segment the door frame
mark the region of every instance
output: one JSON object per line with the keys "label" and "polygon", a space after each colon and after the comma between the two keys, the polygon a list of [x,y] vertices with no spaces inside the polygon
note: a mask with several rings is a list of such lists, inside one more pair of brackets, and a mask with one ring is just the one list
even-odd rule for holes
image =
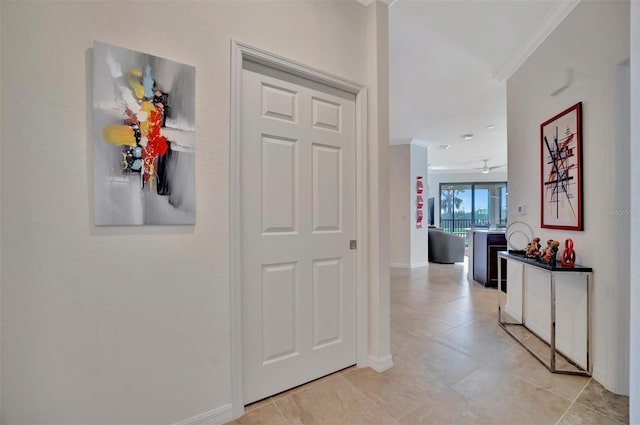
{"label": "door frame", "polygon": [[358,367],[368,366],[368,242],[367,237],[368,220],[367,119],[368,91],[364,86],[251,46],[236,40],[231,40],[230,154],[230,242],[230,323],[231,399],[234,418],[240,417],[244,412],[242,343],[243,339],[242,324],[242,208],[241,202],[242,100],[242,79],[243,61],[247,60],[315,82],[350,93],[355,95],[355,152],[356,174],[355,178],[356,204],[355,214],[357,247],[355,264],[356,276],[356,357]]}

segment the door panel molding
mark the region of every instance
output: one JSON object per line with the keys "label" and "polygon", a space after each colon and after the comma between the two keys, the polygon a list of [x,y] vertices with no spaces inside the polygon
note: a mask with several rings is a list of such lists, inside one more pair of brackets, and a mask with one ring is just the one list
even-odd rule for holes
{"label": "door panel molding", "polygon": [[356,235],[358,242],[355,265],[356,269],[356,333],[357,366],[362,367],[368,366],[368,292],[367,288],[368,276],[368,245],[367,230],[368,226],[367,141],[367,88],[362,85],[307,66],[232,39],[231,44],[230,170],[230,271],[230,295],[231,397],[234,419],[244,415],[242,335],[242,216],[241,195],[242,101],[242,73],[244,61],[252,61],[267,67],[350,93],[355,95],[356,129],[355,139],[356,185]]}

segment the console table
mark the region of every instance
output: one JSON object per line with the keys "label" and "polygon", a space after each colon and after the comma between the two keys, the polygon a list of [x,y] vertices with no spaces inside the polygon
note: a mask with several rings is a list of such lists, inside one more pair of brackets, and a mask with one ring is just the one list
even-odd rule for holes
{"label": "console table", "polygon": [[[591,345],[591,326],[590,297],[593,268],[576,265],[570,268],[559,265],[553,266],[524,257],[526,256],[505,251],[497,253],[498,287],[498,315],[499,325],[512,337],[549,370],[554,373],[560,373],[573,375],[592,376],[592,363],[590,359]],[[582,367],[556,349],[556,275],[560,273],[577,273],[585,277],[585,287],[587,300],[586,315],[586,368]],[[508,327],[513,326],[521,326],[528,330],[535,335],[526,325],[525,306],[526,288],[527,284],[535,284],[535,282],[526,282],[525,267],[533,267],[548,272],[550,280],[550,292],[549,296],[550,308],[550,339],[549,343],[550,355],[549,362],[545,361],[542,357],[526,346],[522,339],[512,332]],[[522,289],[521,322],[508,322],[502,320],[502,298],[501,261],[511,260],[523,263],[522,274]],[[563,370],[556,368],[556,352],[579,370]]]}

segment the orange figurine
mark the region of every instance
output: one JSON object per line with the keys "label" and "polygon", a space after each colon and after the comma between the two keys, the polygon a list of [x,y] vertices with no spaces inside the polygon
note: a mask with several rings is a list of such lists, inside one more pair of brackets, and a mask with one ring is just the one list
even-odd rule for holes
{"label": "orange figurine", "polygon": [[543,261],[549,264],[554,264],[556,259],[556,254],[559,248],[560,242],[550,239],[547,242],[547,246],[543,252]]}
{"label": "orange figurine", "polygon": [[540,242],[540,238],[538,237],[534,237],[531,242],[527,245],[527,248],[525,252],[526,256],[530,258],[539,258],[541,254],[540,249],[541,246],[539,242]]}

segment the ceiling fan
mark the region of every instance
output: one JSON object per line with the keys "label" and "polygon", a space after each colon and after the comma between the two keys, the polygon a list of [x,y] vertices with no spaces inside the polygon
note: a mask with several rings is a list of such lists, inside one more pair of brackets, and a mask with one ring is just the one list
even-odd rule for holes
{"label": "ceiling fan", "polygon": [[502,165],[489,167],[487,163],[488,161],[488,159],[483,159],[484,165],[483,167],[479,168],[473,168],[476,169],[481,170],[482,173],[488,173],[495,169],[506,167],[508,165]]}

